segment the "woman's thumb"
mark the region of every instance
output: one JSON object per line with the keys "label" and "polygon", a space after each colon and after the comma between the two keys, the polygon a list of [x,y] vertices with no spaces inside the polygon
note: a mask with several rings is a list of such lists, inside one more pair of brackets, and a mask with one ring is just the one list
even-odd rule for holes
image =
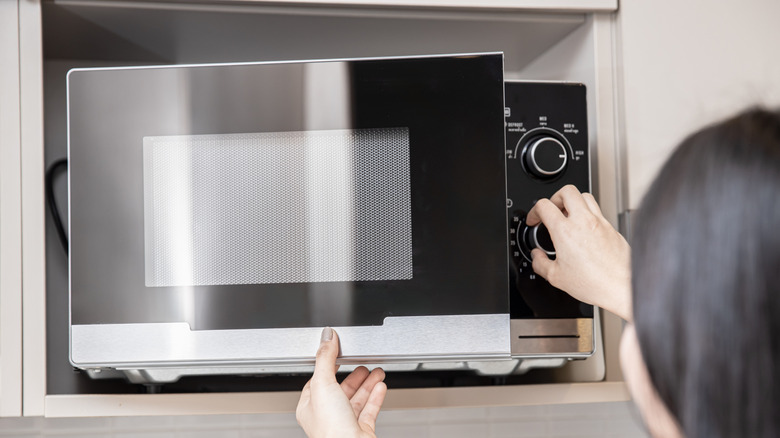
{"label": "woman's thumb", "polygon": [[337,370],[336,361],[339,351],[339,342],[337,333],[331,327],[325,327],[322,332],[320,345],[316,355],[315,368],[313,380],[331,379],[335,381],[335,374]]}

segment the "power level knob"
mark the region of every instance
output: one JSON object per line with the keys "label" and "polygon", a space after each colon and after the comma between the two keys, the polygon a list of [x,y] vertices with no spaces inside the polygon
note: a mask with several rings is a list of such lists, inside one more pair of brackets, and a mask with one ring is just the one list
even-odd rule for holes
{"label": "power level knob", "polygon": [[535,177],[542,179],[550,179],[555,177],[565,170],[568,159],[567,149],[557,138],[547,135],[531,139],[524,148],[523,153],[523,157],[526,170]]}
{"label": "power level knob", "polygon": [[551,237],[546,227],[542,223],[531,227],[526,227],[523,237],[526,245],[529,251],[535,248],[541,249],[543,251],[550,257],[554,257],[556,253]]}

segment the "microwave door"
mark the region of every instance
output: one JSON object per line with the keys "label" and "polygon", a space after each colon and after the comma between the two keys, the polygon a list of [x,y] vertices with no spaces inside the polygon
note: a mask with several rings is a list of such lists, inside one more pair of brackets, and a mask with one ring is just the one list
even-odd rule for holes
{"label": "microwave door", "polygon": [[71,361],[80,368],[132,368],[312,363],[322,326],[334,326],[341,335],[343,362],[385,362],[500,358],[509,356],[509,319],[502,57],[499,53],[405,58],[143,67],[72,70],[68,76],[70,199]]}

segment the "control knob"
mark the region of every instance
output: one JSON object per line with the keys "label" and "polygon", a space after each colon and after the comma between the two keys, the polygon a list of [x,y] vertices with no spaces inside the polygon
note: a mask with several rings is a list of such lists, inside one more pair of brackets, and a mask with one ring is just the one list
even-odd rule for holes
{"label": "control knob", "polygon": [[528,226],[526,225],[522,235],[524,242],[530,253],[530,251],[536,248],[540,249],[546,253],[551,258],[555,257],[556,254],[551,237],[546,227],[541,223],[534,226]]}
{"label": "control knob", "polygon": [[554,137],[549,135],[545,135],[531,139],[527,144],[522,151],[525,168],[531,175],[541,179],[551,179],[559,175],[565,170],[568,159],[567,149],[561,141]]}

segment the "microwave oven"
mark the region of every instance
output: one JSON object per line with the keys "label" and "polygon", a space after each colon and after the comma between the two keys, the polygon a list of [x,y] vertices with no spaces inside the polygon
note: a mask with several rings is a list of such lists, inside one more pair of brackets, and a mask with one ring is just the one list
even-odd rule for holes
{"label": "microwave oven", "polygon": [[[69,197],[70,363],[89,372],[118,370],[137,383],[175,381],[180,375],[292,371],[311,368],[323,325],[335,327],[341,336],[342,364],[376,363],[397,370],[417,369],[422,362],[457,363],[484,373],[514,359],[587,357],[593,350],[593,310],[534,277],[523,254],[530,242],[522,221],[530,203],[572,178],[589,183],[586,120],[575,104],[576,118],[557,114],[556,100],[584,93],[584,86],[540,88],[517,82],[522,100],[504,102],[503,56],[499,53],[326,60],[73,69],[67,75]],[[530,166],[558,142],[568,160],[555,175],[535,175]]]}

